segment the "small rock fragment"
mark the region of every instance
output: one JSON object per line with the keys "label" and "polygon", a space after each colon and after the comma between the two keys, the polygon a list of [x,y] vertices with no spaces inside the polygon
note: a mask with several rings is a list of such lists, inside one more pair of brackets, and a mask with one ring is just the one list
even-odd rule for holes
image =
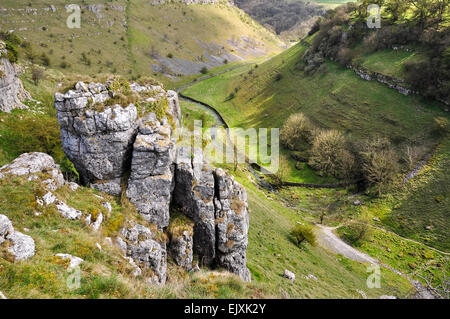
{"label": "small rock fragment", "polygon": [[295,274],[290,271],[286,269],[284,272],[283,277],[288,279],[292,281],[293,282],[294,282],[296,277]]}
{"label": "small rock fragment", "polygon": [[65,260],[67,259],[70,260],[70,263],[68,268],[74,268],[80,265],[84,260],[78,257],[70,255],[71,254],[66,254],[58,253],[60,254],[56,254],[56,256],[61,258]]}

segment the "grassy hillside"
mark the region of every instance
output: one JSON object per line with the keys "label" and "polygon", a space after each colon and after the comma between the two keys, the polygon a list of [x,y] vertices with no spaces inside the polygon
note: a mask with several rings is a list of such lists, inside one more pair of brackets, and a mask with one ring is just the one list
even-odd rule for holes
{"label": "grassy hillside", "polygon": [[[410,144],[423,146],[425,151],[430,149],[435,142],[434,133],[434,118],[440,116],[446,116],[439,107],[439,103],[425,100],[417,96],[404,96],[380,83],[361,80],[352,70],[344,69],[335,63],[327,61],[323,70],[312,75],[308,75],[301,71],[302,57],[307,49],[303,44],[298,44],[263,64],[243,67],[196,84],[186,89],[183,93],[215,106],[231,126],[254,127],[280,127],[292,113],[303,112],[316,127],[327,129],[337,129],[348,135],[350,139],[357,141],[377,136],[386,137],[399,149]],[[311,182],[311,179],[296,178],[298,171],[291,169],[290,173],[292,181]]]}
{"label": "grassy hillside", "polygon": [[[86,214],[102,206],[98,194],[113,205],[113,212],[107,216],[100,233],[94,233],[85,226],[83,222],[65,220],[51,206],[42,211],[42,215],[36,216],[35,195],[42,191],[37,184],[24,178],[3,178],[0,183],[0,213],[10,218],[17,230],[29,229],[25,232],[35,239],[37,255],[26,261],[14,263],[4,255],[0,259],[0,290],[10,298],[256,298],[345,298],[361,298],[358,290],[364,291],[369,298],[376,298],[384,294],[406,296],[411,285],[398,275],[382,269],[382,287],[378,289],[366,289],[366,270],[364,265],[331,255],[322,249],[306,245],[302,248],[296,247],[288,232],[299,218],[294,211],[286,208],[276,201],[269,200],[263,192],[256,188],[243,172],[237,172],[237,178],[248,189],[251,221],[248,255],[248,265],[254,279],[252,283],[244,283],[235,277],[224,273],[202,270],[198,273],[186,274],[169,261],[167,287],[156,287],[144,284],[139,278],[132,278],[130,266],[117,249],[106,242],[105,237],[114,237],[120,226],[124,216],[143,222],[115,198],[86,188],[80,188],[74,192],[65,186],[54,194],[70,205]],[[65,285],[69,274],[67,264],[55,257],[56,253],[68,253],[85,259],[81,266],[81,287],[72,291]],[[297,281],[293,283],[282,277],[285,268],[297,274]],[[310,274],[314,275],[318,280],[305,278]],[[102,251],[97,248],[97,242],[102,246]]]}
{"label": "grassy hillside", "polygon": [[[418,96],[404,96],[380,83],[362,80],[351,70],[345,69],[330,61],[325,62],[326,67],[310,76],[301,71],[302,57],[307,48],[301,43],[260,65],[247,66],[198,83],[185,90],[184,94],[194,97],[215,106],[231,126],[256,127],[280,127],[291,113],[303,112],[317,127],[329,129],[333,128],[345,133],[354,141],[362,140],[376,136],[382,136],[388,138],[400,153],[407,144],[420,148],[421,156],[431,151],[440,140],[436,135],[435,117],[449,117],[441,108],[439,103],[424,99]],[[399,185],[395,186],[398,191],[379,199],[362,197],[362,201],[367,202],[368,207],[358,208],[355,213],[342,213],[344,218],[338,218],[341,222],[348,218],[355,218],[367,213],[372,217],[379,217],[385,225],[406,237],[413,238],[429,245],[448,251],[448,211],[446,203],[448,197],[444,191],[447,187],[448,166],[445,161],[448,156],[448,144],[443,144],[438,149],[432,161],[417,178],[402,186],[403,174],[397,177]],[[401,54],[392,50],[380,52],[367,58],[366,63],[374,69],[396,73],[402,68],[398,65],[405,59],[416,58],[411,54]],[[296,170],[292,161],[289,180],[317,182],[323,178],[305,176],[315,174],[307,167],[301,171]],[[332,195],[324,195],[318,199],[323,201],[338,202],[342,200]],[[392,56],[392,59],[381,60],[384,55]]]}
{"label": "grassy hillside", "polygon": [[[9,217],[17,230],[29,229],[26,233],[36,240],[37,255],[26,262],[13,263],[7,258],[0,258],[0,290],[9,298],[288,298],[334,298],[338,297],[361,298],[359,291],[364,291],[367,296],[373,298],[386,294],[405,297],[411,289],[410,283],[390,271],[382,270],[382,289],[368,289],[366,285],[367,274],[365,265],[332,254],[319,247],[313,247],[307,244],[300,249],[294,242],[290,235],[291,228],[299,221],[310,220],[305,216],[299,215],[297,210],[286,208],[275,194],[269,194],[256,187],[247,171],[234,171],[238,180],[248,191],[251,216],[248,253],[248,265],[254,279],[251,283],[244,283],[235,277],[220,272],[212,272],[205,269],[193,274],[186,274],[169,261],[169,278],[167,286],[158,288],[143,284],[139,278],[135,279],[130,276],[131,269],[127,261],[122,258],[119,251],[105,242],[105,236],[114,237],[124,216],[131,219],[138,218],[128,206],[122,204],[119,199],[82,187],[73,192],[64,187],[55,194],[70,205],[86,214],[100,206],[98,194],[111,203],[114,209],[103,224],[101,233],[93,233],[81,221],[69,221],[62,218],[50,208],[43,211],[43,215],[36,216],[35,195],[40,192],[37,184],[24,178],[2,179],[0,185],[0,213]],[[56,81],[61,76],[58,71],[46,70],[46,76],[37,87],[31,82],[29,70],[23,76],[24,84],[36,99],[42,99],[43,103],[32,106],[30,110],[19,110],[9,114],[1,114],[0,124],[2,153],[1,165],[6,164],[20,152],[45,151],[56,157],[61,154],[58,131],[51,128],[56,121],[51,100],[51,93],[56,87]],[[65,284],[68,277],[67,264],[53,256],[58,253],[69,253],[85,259],[81,266],[81,288],[70,291]],[[183,102],[182,107],[186,125],[194,118],[207,120],[208,125],[214,125],[213,119],[193,104]],[[298,275],[295,284],[281,276],[286,268]],[[307,275],[313,275],[319,280],[307,279]],[[36,128],[31,123],[43,123]],[[95,246],[98,242],[102,247],[101,251]],[[35,138],[26,144],[31,135]],[[21,148],[13,147],[21,144]]]}
{"label": "grassy hillside", "polygon": [[384,215],[385,221],[395,232],[404,236],[420,241],[437,248],[446,251],[450,251],[450,239],[447,231],[450,226],[450,199],[448,195],[448,191],[450,187],[449,163],[450,159],[450,143],[448,138],[443,144],[439,146],[434,155],[429,162],[415,179],[410,180],[402,192],[399,192],[391,212]]}
{"label": "grassy hillside", "polygon": [[199,74],[203,66],[209,69],[225,64],[280,52],[283,43],[273,34],[265,29],[236,7],[227,5],[221,2],[210,5],[185,5],[177,2],[164,5],[152,5],[150,1],[139,0],[91,1],[73,1],[74,4],[80,4],[82,9],[80,29],[70,29],[65,25],[69,15],[64,7],[67,1],[60,0],[51,2],[56,11],[52,10],[48,2],[41,0],[31,2],[7,0],[1,2],[0,21],[0,30],[5,31],[13,30],[31,46],[22,49],[22,58],[38,64],[46,64],[67,74],[82,74],[93,75],[113,73],[121,74],[131,78],[153,74],[167,83],[175,81],[186,75]]}
{"label": "grassy hillside", "polygon": [[[361,80],[353,71],[344,69],[331,62],[327,62],[327,69],[322,74],[306,75],[297,68],[306,49],[307,48],[300,43],[265,63],[258,66],[248,66],[201,82],[185,90],[184,93],[215,105],[228,122],[233,126],[254,127],[280,127],[291,113],[304,112],[319,127],[340,129],[358,138],[379,134],[388,137],[397,143],[426,138],[431,132],[430,124],[436,116],[444,114],[439,108],[439,104],[423,100],[416,96],[404,96],[378,83]],[[237,89],[234,99],[226,101],[228,96]],[[276,80],[279,73],[280,80]]]}

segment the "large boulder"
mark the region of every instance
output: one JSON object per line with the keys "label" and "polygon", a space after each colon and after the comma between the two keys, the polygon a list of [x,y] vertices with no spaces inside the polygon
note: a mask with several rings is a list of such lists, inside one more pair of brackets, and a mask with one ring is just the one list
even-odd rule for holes
{"label": "large boulder", "polygon": [[176,184],[173,195],[173,205],[194,222],[194,251],[198,255],[200,263],[207,266],[223,267],[229,271],[238,275],[244,280],[250,281],[250,273],[246,266],[246,250],[248,242],[249,217],[246,191],[233,177],[221,169],[212,170],[203,156],[202,149],[194,149],[192,155],[189,148],[179,147],[177,151],[176,168]]}
{"label": "large boulder", "polygon": [[4,215],[0,215],[0,245],[5,243],[7,240],[9,243],[8,248],[8,252],[14,256],[15,261],[22,261],[30,258],[34,256],[35,252],[35,245],[34,241],[30,236],[26,235],[14,230],[13,226],[8,217]]}
{"label": "large boulder", "polygon": [[127,167],[130,153],[137,131],[137,107],[132,104],[126,106],[114,105],[103,108],[94,106],[105,102],[112,97],[105,84],[87,84],[80,82],[73,89],[64,94],[60,93],[55,93],[55,106],[60,127],[63,150],[79,172],[82,183],[89,184],[94,188],[116,196],[121,195],[121,179]]}
{"label": "large boulder", "polygon": [[[55,106],[59,123],[61,128],[61,138],[64,152],[73,163],[80,174],[82,183],[112,195],[119,196],[122,191],[121,182],[130,168],[133,148],[138,133],[140,118],[146,115],[144,109],[138,110],[138,106],[147,105],[160,102],[165,100],[168,106],[167,116],[172,118],[177,124],[179,117],[179,101],[159,87],[148,85],[126,84],[122,81],[112,80],[106,84],[94,83],[87,84],[82,82],[77,83],[74,89],[64,93],[55,93]],[[125,94],[132,96],[128,103]],[[116,100],[119,103],[126,103],[127,105],[114,104]],[[145,133],[139,133],[143,135],[152,135]]]}
{"label": "large boulder", "polygon": [[5,241],[7,236],[15,231],[12,224],[10,220],[4,215],[0,215],[0,245]]}
{"label": "large boulder", "polygon": [[[112,85],[79,83],[65,94],[55,94],[55,104],[61,129],[61,136],[64,150],[79,172],[83,182],[99,190],[117,196],[122,194],[122,185],[126,185],[126,195],[146,222],[155,229],[138,224],[124,227],[117,240],[120,250],[141,270],[134,272],[148,278],[152,282],[161,284],[166,281],[167,249],[176,263],[187,270],[192,269],[192,262],[195,255],[202,266],[223,268],[238,275],[244,280],[250,280],[250,274],[246,266],[246,250],[248,242],[249,214],[245,189],[221,169],[213,171],[203,156],[202,150],[176,146],[173,130],[180,125],[181,115],[177,93],[173,91],[164,91],[161,86],[133,84],[126,86],[128,94],[134,94],[135,104],[104,106],[109,99],[122,102],[131,100],[116,89],[124,82],[116,82]],[[178,228],[174,233],[171,211],[189,219],[189,228]],[[169,233],[170,241],[166,249],[166,240],[160,237],[161,232]],[[80,218],[75,211],[72,219]],[[87,223],[92,224],[88,216]]]}
{"label": "large boulder", "polygon": [[10,253],[14,255],[16,261],[20,261],[28,259],[35,255],[35,244],[33,239],[29,236],[21,233],[17,231],[12,232],[14,233],[7,235],[6,239],[11,242],[12,246],[8,249]]}
{"label": "large boulder", "polygon": [[171,128],[166,118],[160,122],[154,113],[151,113],[141,121],[138,134],[133,148],[131,168],[131,173],[128,183],[127,196],[136,207],[139,213],[148,221],[156,225],[161,229],[168,227],[170,218],[169,212],[174,182],[173,173],[174,169],[175,143],[171,138]]}
{"label": "large boulder", "polygon": [[7,58],[7,53],[6,44],[0,40],[0,111],[7,112],[17,108],[22,109],[27,107],[21,102],[27,99],[31,99],[30,94],[25,90],[19,77],[21,70],[19,66],[15,64],[10,62]]}
{"label": "large boulder", "polygon": [[25,153],[18,157],[11,163],[0,168],[0,178],[5,175],[10,174],[20,176],[27,176],[31,180],[40,180],[44,186],[50,190],[55,190],[64,185],[64,177],[60,170],[59,166],[54,161],[52,157],[44,153],[35,152],[37,153]]}

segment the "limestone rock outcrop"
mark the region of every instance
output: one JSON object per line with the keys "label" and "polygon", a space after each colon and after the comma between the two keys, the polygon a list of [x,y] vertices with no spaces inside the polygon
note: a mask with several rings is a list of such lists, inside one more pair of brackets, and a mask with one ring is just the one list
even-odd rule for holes
{"label": "limestone rock outcrop", "polygon": [[140,131],[137,105],[142,104],[157,103],[164,99],[170,108],[167,112],[177,112],[173,115],[174,121],[178,121],[178,114],[180,114],[178,99],[174,99],[173,93],[162,91],[160,87],[150,86],[132,85],[127,89],[137,96],[141,96],[143,100],[123,106],[112,102],[110,106],[103,103],[112,101],[117,97],[123,96],[120,86],[113,83],[102,84],[94,83],[86,84],[80,81],[73,89],[64,94],[60,93],[55,93],[55,106],[61,130],[61,137],[64,151],[75,166],[80,175],[82,183],[89,184],[94,188],[112,195],[118,196],[122,193],[121,180],[131,164],[131,155],[133,151],[133,145],[139,132],[143,132],[139,139],[146,139],[142,136],[152,134],[145,129],[143,124]]}
{"label": "limestone rock outcrop", "polygon": [[[197,258],[200,265],[215,268],[223,268],[238,275],[244,280],[250,280],[250,274],[246,266],[246,250],[248,242],[249,217],[246,192],[233,178],[222,170],[213,170],[203,158],[202,150],[176,146],[174,129],[179,128],[181,121],[181,110],[176,92],[166,91],[159,85],[129,84],[117,81],[106,85],[94,83],[87,84],[80,82],[65,94],[59,93],[55,94],[55,106],[61,129],[61,137],[64,150],[80,174],[83,183],[104,192],[117,196],[125,194],[148,225],[138,224],[124,227],[116,241],[126,257],[140,269],[134,272],[160,285],[166,282],[167,257],[168,253],[178,265],[188,270],[192,269],[193,258]],[[170,232],[173,213],[180,213],[192,222],[192,228],[181,228],[174,234]],[[159,234],[168,233],[170,240],[166,240]]]}
{"label": "limestone rock outcrop", "polygon": [[233,273],[238,274],[243,280],[250,281],[250,274],[246,266],[246,250],[248,242],[249,217],[246,190],[236,182],[234,178],[221,169],[212,170],[206,161],[202,157],[202,150],[195,150],[192,157],[188,149],[180,147],[177,154],[176,171],[176,186],[174,192],[174,204],[187,216],[194,221],[194,248],[202,265],[222,267]]}
{"label": "limestone rock outcrop", "polygon": [[217,248],[217,263],[222,267],[233,273],[238,274],[244,281],[251,281],[250,273],[246,266],[246,251],[248,244],[249,217],[247,199],[247,194],[244,188],[234,180],[233,176],[228,175],[221,169],[216,169],[214,173],[217,192],[215,200],[215,208]]}
{"label": "limestone rock outcrop", "polygon": [[20,176],[27,175],[29,180],[43,179],[42,183],[47,189],[54,191],[65,184],[64,177],[61,172],[58,165],[54,161],[52,157],[44,153],[34,152],[36,153],[25,153],[18,157],[11,163],[0,168],[0,179],[5,175],[10,174]]}
{"label": "limestone rock outcrop", "polygon": [[80,82],[76,85],[75,90],[69,90],[66,94],[55,93],[55,106],[60,126],[63,149],[67,156],[73,163],[80,175],[81,181],[86,184],[90,184],[97,189],[116,196],[121,194],[121,178],[126,170],[127,162],[137,130],[137,107],[131,104],[124,108],[118,105],[114,105],[102,110],[95,110],[90,107],[98,103],[103,103],[111,97],[106,85],[98,84],[85,84]]}
{"label": "limestone rock outcrop", "polygon": [[172,236],[170,241],[169,252],[173,259],[175,260],[176,264],[188,271],[192,270],[193,256],[193,234],[185,229],[182,233],[177,236]]}
{"label": "limestone rock outcrop", "polygon": [[30,94],[25,90],[19,77],[21,70],[19,66],[15,64],[10,62],[7,57],[7,53],[6,44],[0,40],[0,111],[9,112],[16,108],[22,109],[27,107],[21,102],[27,99],[31,99]]}
{"label": "limestone rock outcrop", "polygon": [[140,214],[148,221],[156,225],[161,229],[168,227],[170,218],[169,214],[171,198],[174,185],[174,167],[173,163],[175,156],[175,144],[171,137],[171,128],[166,118],[161,123],[156,117],[155,113],[151,113],[141,121],[138,134],[135,141],[132,154],[131,173],[128,183],[127,195],[130,200],[136,207]]}
{"label": "limestone rock outcrop", "polygon": [[158,240],[156,232],[142,225],[137,224],[131,227],[126,227],[121,230],[121,234],[125,240],[121,240],[122,245],[125,252],[126,256],[131,258],[137,265],[140,269],[142,274],[146,274],[146,278],[152,283],[157,284],[164,284],[166,281],[167,257],[166,242],[160,239]]}
{"label": "limestone rock outcrop", "polygon": [[215,258],[216,237],[215,232],[214,184],[214,178],[211,169],[208,164],[203,162],[201,150],[194,150],[193,156],[188,148],[179,147],[177,155],[176,170],[176,186],[174,192],[174,204],[188,217],[195,222],[194,231],[194,247],[199,256],[200,264],[211,266]]}
{"label": "limestone rock outcrop", "polygon": [[8,252],[14,256],[14,261],[20,261],[28,259],[35,255],[35,243],[33,239],[29,236],[21,233],[22,232],[15,231],[11,222],[6,215],[0,215],[0,245],[5,244],[3,243],[8,242]]}

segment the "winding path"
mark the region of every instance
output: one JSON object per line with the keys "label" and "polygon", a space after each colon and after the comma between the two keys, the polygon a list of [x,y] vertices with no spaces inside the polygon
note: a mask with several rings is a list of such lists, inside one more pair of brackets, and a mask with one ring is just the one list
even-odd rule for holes
{"label": "winding path", "polygon": [[319,245],[337,254],[340,254],[349,259],[361,262],[373,263],[378,264],[379,262],[375,259],[366,254],[359,251],[352,247],[346,243],[336,235],[332,232],[337,228],[335,227],[328,227],[321,225],[317,225],[317,237]]}
{"label": "winding path", "polygon": [[380,262],[368,255],[357,250],[346,243],[336,235],[332,231],[339,227],[329,227],[321,225],[317,225],[316,229],[317,239],[320,246],[334,253],[339,254],[349,259],[360,262],[367,263],[376,264],[389,270],[407,279],[414,287],[416,291],[416,297],[423,299],[434,299],[435,297],[421,283],[398,270],[393,268],[390,266]]}

